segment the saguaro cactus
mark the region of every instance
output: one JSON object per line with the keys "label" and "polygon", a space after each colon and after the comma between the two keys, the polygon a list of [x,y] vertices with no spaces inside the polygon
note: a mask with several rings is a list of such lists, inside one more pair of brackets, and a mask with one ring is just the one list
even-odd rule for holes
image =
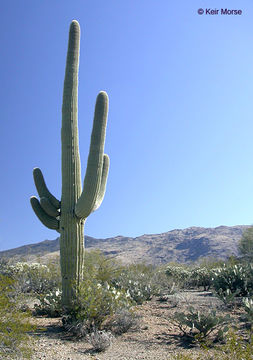
{"label": "saguaro cactus", "polygon": [[66,309],[70,309],[75,292],[74,285],[80,282],[82,275],[84,244],[84,225],[88,216],[100,206],[105,193],[109,164],[109,157],[104,152],[108,105],[108,98],[106,93],[102,91],[97,96],[87,167],[82,192],[78,132],[78,79],[79,57],[80,27],[77,21],[73,20],[70,26],[67,58],[63,94],[61,139],[62,145],[62,190],[61,201],[57,200],[49,191],[45,183],[42,173],[39,168],[35,168],[33,172],[35,184],[41,201],[34,196],[30,200],[34,211],[43,224],[49,228],[57,230],[60,234],[60,254],[62,281],[62,297],[63,305]]}

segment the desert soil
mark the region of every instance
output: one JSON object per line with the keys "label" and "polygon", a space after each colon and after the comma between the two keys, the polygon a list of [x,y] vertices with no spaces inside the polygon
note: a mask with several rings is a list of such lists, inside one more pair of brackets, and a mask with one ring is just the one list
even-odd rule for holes
{"label": "desert soil", "polygon": [[45,329],[42,331],[38,331],[35,339],[33,360],[45,359],[64,360],[138,360],[165,360],[173,359],[176,354],[189,353],[192,355],[199,354],[204,351],[197,346],[192,346],[187,341],[182,338],[180,330],[171,322],[170,318],[174,312],[186,310],[188,306],[193,306],[199,310],[205,312],[211,308],[215,308],[218,314],[224,315],[224,307],[220,301],[209,292],[191,291],[184,291],[172,296],[165,302],[160,302],[158,297],[154,297],[150,300],[141,305],[135,307],[137,315],[141,315],[139,327],[129,330],[128,332],[114,338],[111,346],[104,352],[94,352],[91,345],[84,339],[75,341],[63,331],[61,318],[36,317],[35,321],[38,326]]}

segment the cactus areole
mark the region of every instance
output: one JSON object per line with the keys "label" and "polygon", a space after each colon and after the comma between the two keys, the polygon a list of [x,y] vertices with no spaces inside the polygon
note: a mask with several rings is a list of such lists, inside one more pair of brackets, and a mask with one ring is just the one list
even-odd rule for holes
{"label": "cactus areole", "polygon": [[44,178],[40,169],[36,167],[33,172],[35,184],[40,198],[39,201],[34,195],[30,200],[34,211],[42,223],[49,228],[58,231],[60,235],[60,256],[62,280],[62,302],[65,309],[70,311],[75,295],[75,289],[82,278],[82,274],[84,250],[84,225],[88,216],[99,207],[102,202],[105,193],[109,164],[109,157],[104,152],[108,105],[108,98],[106,93],[102,91],[97,96],[87,167],[82,191],[78,133],[78,79],[79,57],[80,27],[78,21],[72,20],[70,27],[63,96],[61,140],[62,146],[62,190],[61,201],[57,200],[49,191],[45,183]]}

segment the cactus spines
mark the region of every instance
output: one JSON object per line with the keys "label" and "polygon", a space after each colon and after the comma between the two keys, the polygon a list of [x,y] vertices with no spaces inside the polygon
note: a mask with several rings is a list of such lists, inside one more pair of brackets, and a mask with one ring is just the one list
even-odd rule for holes
{"label": "cactus spines", "polygon": [[71,309],[72,300],[75,295],[74,285],[78,284],[82,277],[84,246],[84,224],[88,216],[100,206],[104,197],[109,167],[109,157],[104,152],[108,105],[108,95],[102,90],[97,97],[87,167],[82,191],[78,133],[78,77],[79,57],[80,27],[78,21],[72,20],[70,27],[63,96],[61,140],[62,144],[62,190],[61,201],[57,200],[49,191],[45,183],[41,170],[37,168],[34,169],[34,180],[40,198],[40,202],[35,196],[31,197],[31,204],[36,214],[43,224],[49,228],[60,232],[60,252],[63,294],[62,295],[63,306],[67,309]]}

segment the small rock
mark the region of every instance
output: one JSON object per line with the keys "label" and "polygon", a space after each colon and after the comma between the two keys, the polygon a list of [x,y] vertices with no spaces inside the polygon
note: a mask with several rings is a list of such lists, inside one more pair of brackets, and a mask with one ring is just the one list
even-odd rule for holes
{"label": "small rock", "polygon": [[144,326],[143,328],[142,326],[142,330],[148,330],[148,326]]}

